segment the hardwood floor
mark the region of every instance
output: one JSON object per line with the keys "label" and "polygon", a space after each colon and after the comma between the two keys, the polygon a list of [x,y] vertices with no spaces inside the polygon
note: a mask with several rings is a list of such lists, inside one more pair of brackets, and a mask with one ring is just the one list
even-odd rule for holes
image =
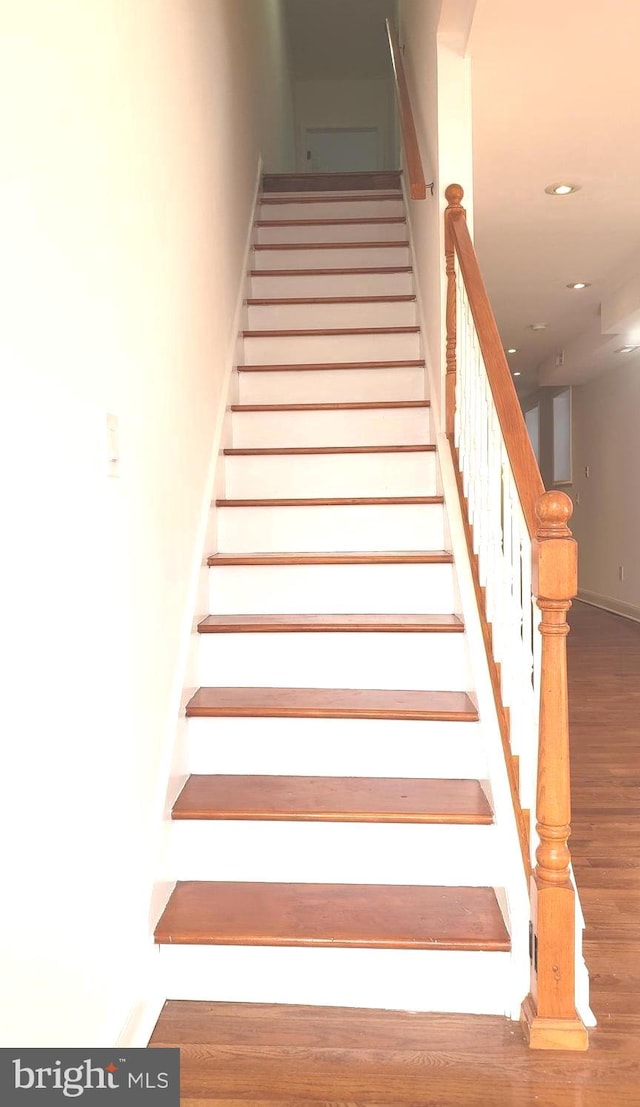
{"label": "hardwood floor", "polygon": [[182,1046],[182,1107],[298,1106],[319,1107],[383,1107],[387,1105],[455,1107],[640,1107],[640,625],[577,603],[570,613],[569,661],[574,812],[571,847],[586,920],[585,953],[591,974],[591,1003],[598,1020],[587,1053],[534,1053],[525,1047],[519,1025],[498,1018],[204,1003],[167,1003],[150,1044]]}

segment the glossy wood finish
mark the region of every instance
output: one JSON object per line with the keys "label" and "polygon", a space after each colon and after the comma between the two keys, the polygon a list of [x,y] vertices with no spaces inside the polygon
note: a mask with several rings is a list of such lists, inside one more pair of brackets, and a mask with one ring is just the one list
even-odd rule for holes
{"label": "glossy wood finish", "polygon": [[[262,185],[264,193],[304,192],[377,190],[400,189],[400,170],[381,170],[379,171],[359,171],[334,173],[324,172],[263,174]],[[269,202],[266,195],[261,202]]]}
{"label": "glossy wood finish", "polygon": [[155,931],[155,943],[337,947],[505,951],[510,948],[509,937],[492,888],[457,888],[392,885],[274,884],[190,881],[178,883]]}
{"label": "glossy wood finish", "polygon": [[640,1096],[640,718],[638,683],[640,668],[640,625],[575,601],[569,613],[571,631],[568,640],[573,811],[572,855],[586,921],[585,953],[591,973],[591,1003],[599,1023],[590,1033],[589,1053],[543,1053],[526,1049],[517,1025],[501,1018],[240,1004],[167,1002],[152,1037],[152,1045],[182,1047],[182,1104],[200,1107],[277,1107],[329,1107],[334,1104],[356,1104],[360,1107],[574,1107],[638,1107]]}
{"label": "glossy wood finish", "polygon": [[407,359],[409,360],[391,361],[339,362],[319,363],[314,363],[239,365],[238,372],[285,372],[357,370],[381,369],[407,367],[424,367],[426,362],[422,359]]}
{"label": "glossy wood finish", "polygon": [[253,249],[258,252],[283,251],[292,251],[366,249],[407,249],[409,245],[408,240],[395,240],[366,241],[346,242],[342,241],[332,242],[314,242],[300,243],[296,242],[276,243],[259,243],[254,245]]}
{"label": "glossy wood finish", "polygon": [[250,269],[250,277],[285,277],[298,278],[304,276],[337,276],[346,274],[353,275],[412,273],[412,266],[372,266],[368,267],[333,268],[321,267],[310,269]]}
{"label": "glossy wood finish", "polygon": [[441,505],[443,501],[443,496],[397,496],[395,497],[326,497],[304,498],[220,499],[215,501],[217,507],[231,508],[256,507],[290,507],[313,506],[379,506],[402,505],[406,506],[417,505]]}
{"label": "glossy wood finish", "polygon": [[[318,203],[319,197],[306,195],[302,193],[295,195],[272,195],[265,193],[261,199],[261,206],[268,205],[274,206],[296,204],[313,204]],[[322,204],[337,203],[368,201],[372,199],[371,195],[367,192],[347,190],[349,194],[337,195],[326,194],[321,197]],[[402,200],[402,193],[398,191],[378,192],[375,198],[376,203],[383,202],[397,202]]]}
{"label": "glossy wood finish", "polygon": [[467,225],[464,209],[460,204],[463,194],[462,186],[455,184],[447,187],[445,194],[449,204],[446,215],[447,232],[456,252],[468,297],[488,378],[530,537],[534,541],[537,529],[536,503],[545,490],[524,420],[507,360]]}
{"label": "glossy wood finish", "polygon": [[280,411],[359,410],[415,408],[430,408],[430,400],[408,400],[406,401],[378,401],[356,402],[324,403],[274,404],[231,404],[231,411],[238,412]]}
{"label": "glossy wood finish", "polygon": [[391,20],[387,19],[386,25],[395,80],[395,88],[401,132],[411,196],[415,200],[425,199],[427,190],[416,130],[397,31]]}
{"label": "glossy wood finish", "polygon": [[209,556],[206,563],[210,566],[221,565],[317,565],[334,564],[347,565],[370,564],[451,564],[454,556],[448,551],[440,551],[422,551],[348,552],[343,553],[325,552],[287,553],[215,554]]}
{"label": "glossy wood finish", "polygon": [[397,295],[343,296],[301,297],[258,298],[252,297],[247,300],[248,306],[314,305],[324,305],[349,303],[360,304],[389,303],[399,303],[416,302],[416,294],[399,294]]}
{"label": "glossy wood finish", "polygon": [[260,228],[318,226],[329,227],[333,226],[370,225],[397,225],[406,224],[406,216],[370,216],[368,217],[341,218],[333,219],[326,218],[306,219],[288,219],[284,220],[272,219],[266,219],[257,220],[255,225]]}
{"label": "glossy wood finish", "polygon": [[389,334],[394,335],[415,334],[419,333],[420,327],[413,325],[406,326],[369,327],[347,328],[318,328],[278,330],[246,330],[242,332],[244,338],[306,337],[325,336],[332,336],[341,337],[357,335],[376,335]]}
{"label": "glossy wood finish", "polygon": [[568,845],[571,818],[566,635],[570,631],[565,617],[577,590],[577,548],[567,524],[572,510],[571,500],[563,493],[555,490],[542,496],[536,506],[538,523],[532,587],[542,616],[540,627],[542,638],[536,825],[540,840],[536,853],[536,865],[531,880],[531,919],[537,954],[531,968],[531,992],[523,1006],[522,1021],[532,1048],[588,1049],[588,1034],[575,1009],[575,894],[570,875],[571,854]]}
{"label": "glossy wood finish", "polygon": [[457,616],[449,614],[272,614],[247,615],[209,615],[198,624],[198,633],[276,633],[280,632],[313,633],[339,632],[354,633],[364,632],[441,633],[462,633],[465,626]]}
{"label": "glossy wood finish", "polygon": [[455,427],[455,405],[457,362],[456,346],[457,342],[456,290],[455,251],[451,225],[453,213],[461,213],[466,218],[464,211],[461,207],[463,192],[460,186],[453,184],[447,189],[446,196],[448,204],[445,214],[445,261],[447,282],[446,305],[446,351],[445,355],[446,365],[445,390],[445,428],[447,434],[453,442]]}
{"label": "glossy wood finish", "polygon": [[472,780],[441,780],[435,779],[274,776],[238,776],[192,775],[172,808],[172,818],[176,820],[260,820],[425,823],[475,825],[490,825],[493,821],[491,808],[479,782]]}
{"label": "glossy wood finish", "polygon": [[[561,491],[546,494],[466,222],[461,185],[453,184],[446,189],[445,256],[448,282],[446,318],[447,332],[446,429],[453,436],[455,416],[456,347],[456,277],[453,257],[457,256],[491,392],[532,547],[532,588],[542,615],[542,651],[540,681],[540,714],[537,759],[537,797],[535,814],[541,842],[531,883],[531,915],[535,953],[531,971],[531,991],[522,1007],[522,1020],[532,1048],[587,1049],[588,1035],[574,1008],[574,889],[569,877],[571,857],[567,843],[570,832],[570,792],[568,746],[565,614],[577,589],[576,548],[566,524],[572,509],[571,500]],[[513,767],[507,754],[512,791],[514,783]],[[519,804],[515,803],[520,825],[522,820]],[[505,717],[500,698],[499,713]],[[485,645],[491,645],[485,631]]]}
{"label": "glossy wood finish", "polygon": [[436,448],[435,444],[422,444],[408,445],[375,446],[286,447],[226,448],[222,451],[225,456],[260,456],[303,455],[364,454],[426,453],[435,452]]}
{"label": "glossy wood finish", "polygon": [[240,687],[201,687],[187,704],[186,715],[192,717],[282,717],[374,719],[400,719],[404,720],[473,722],[478,720],[477,708],[465,692],[439,691],[356,689]]}

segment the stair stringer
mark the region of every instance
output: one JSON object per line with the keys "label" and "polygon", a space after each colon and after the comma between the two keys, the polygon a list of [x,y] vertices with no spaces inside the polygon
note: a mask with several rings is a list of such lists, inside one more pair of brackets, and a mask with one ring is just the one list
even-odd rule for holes
{"label": "stair stringer", "polygon": [[[480,622],[463,524],[453,461],[449,442],[444,431],[444,413],[439,400],[444,396],[445,378],[431,363],[423,342],[421,355],[425,360],[428,394],[431,398],[431,412],[445,504],[445,518],[449,520],[451,548],[454,554],[461,610],[467,631],[467,641],[484,734],[488,733],[500,784],[497,788],[494,779],[493,761],[487,753],[497,824],[503,825],[497,810],[502,810],[510,841],[508,856],[515,883],[511,894],[507,891],[512,944],[512,997],[510,1017],[519,1021],[521,1000],[528,994],[530,969],[528,943],[530,908],[527,875],[523,868],[512,801]],[[585,924],[579,893],[572,870],[571,875],[575,890],[575,991],[577,1012],[587,1027],[596,1026],[596,1019],[589,1005],[589,973],[583,955],[583,936]],[[405,179],[401,177],[418,320],[421,338],[426,332],[426,319],[415,255],[412,215],[413,205],[407,192]],[[444,310],[445,300],[441,294],[441,349],[443,362],[446,338]],[[444,258],[444,221],[441,216],[441,257]],[[532,839],[536,830],[531,826]],[[518,1000],[518,989],[523,992]]]}
{"label": "stair stringer", "polygon": [[223,449],[231,443],[230,404],[236,401],[238,393],[237,367],[242,349],[242,333],[247,324],[247,301],[250,286],[249,259],[256,240],[256,215],[261,199],[263,163],[261,155],[256,166],[254,193],[248,220],[242,267],[220,389],[220,400],[213,432],[207,477],[204,485],[200,521],[186,603],[183,630],[176,654],[175,678],[171,697],[176,710],[163,738],[156,809],[158,813],[158,836],[152,847],[153,882],[149,913],[149,959],[139,967],[138,1001],[130,1011],[116,1043],[124,1048],[146,1046],[166,998],[164,987],[158,972],[159,950],[153,939],[153,930],[165,907],[175,883],[172,856],[171,809],[189,774],[185,708],[197,685],[199,647],[197,629],[198,621],[208,613],[209,572],[206,557],[211,548],[216,548],[217,519],[215,501],[224,490],[224,466]]}
{"label": "stair stringer", "polygon": [[519,1020],[521,1004],[529,989],[529,925],[530,911],[527,873],[524,866],[502,742],[470,564],[449,441],[442,431],[435,432],[449,532],[449,547],[453,551],[460,608],[459,612],[465,624],[469,661],[481,722],[481,734],[487,766],[498,839],[503,858],[505,902],[501,906],[511,934],[510,975],[508,986],[509,1005],[504,1014],[515,1020]]}
{"label": "stair stringer", "polygon": [[[468,660],[481,721],[480,729],[486,761],[496,826],[503,855],[505,901],[501,905],[512,942],[507,990],[508,1001],[504,1014],[514,1020],[519,1020],[522,1001],[529,991],[530,964],[528,943],[530,910],[527,873],[524,868],[511,792],[475,593],[450,445],[444,430],[444,413],[440,402],[443,397],[444,379],[431,362],[424,340],[428,325],[415,254],[413,225],[411,217],[413,206],[402,178],[417,315],[422,342],[428,391],[431,399],[432,423],[439,465],[440,490],[444,496],[448,546],[453,552],[460,615],[465,623]],[[441,328],[441,351],[445,349],[444,303],[442,303],[441,316],[437,323]],[[442,258],[445,242],[442,236]]]}

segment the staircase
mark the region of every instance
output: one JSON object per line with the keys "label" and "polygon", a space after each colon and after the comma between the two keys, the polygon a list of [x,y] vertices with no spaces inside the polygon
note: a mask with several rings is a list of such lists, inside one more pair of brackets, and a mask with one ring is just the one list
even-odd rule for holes
{"label": "staircase", "polygon": [[231,404],[231,445],[223,451],[224,495],[216,501],[217,551],[209,557],[210,613],[199,625],[200,686],[188,705],[191,775],[173,807],[171,857],[176,884],[156,929],[164,994],[169,998],[501,1013],[512,1011],[507,865],[493,810],[491,786],[452,554],[423,362],[403,201],[397,176],[382,184],[363,175],[338,192],[332,180],[305,177],[305,191],[288,191],[296,180],[265,181],[257,224],[243,364],[237,367],[237,401]]}

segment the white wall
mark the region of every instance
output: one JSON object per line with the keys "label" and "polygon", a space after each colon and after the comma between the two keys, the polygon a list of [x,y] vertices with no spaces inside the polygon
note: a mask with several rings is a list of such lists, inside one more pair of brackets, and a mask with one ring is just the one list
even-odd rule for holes
{"label": "white wall", "polygon": [[[291,63],[284,0],[261,0],[257,3],[245,0],[238,6],[243,9],[247,40],[253,58],[238,62],[243,69],[254,62],[257,66],[258,110],[258,124],[265,172],[286,172],[295,170],[295,141]],[[251,76],[248,70],[243,76]],[[250,19],[247,23],[247,12]]]}
{"label": "white wall", "polygon": [[460,183],[465,191],[464,204],[472,227],[471,65],[464,51],[475,0],[399,0],[399,21],[400,41],[405,47],[404,62],[426,181],[434,180],[434,198],[410,202],[409,213],[424,322],[425,353],[432,377],[432,401],[441,426],[445,420],[441,402],[445,370],[444,354],[446,287],[444,260],[444,229],[445,189],[451,183]]}
{"label": "white wall", "polygon": [[[579,589],[584,598],[640,620],[640,510],[638,504],[638,475],[640,471],[640,439],[637,416],[640,409],[640,375],[637,356],[629,354],[630,360],[619,368],[572,390],[573,414],[573,486],[569,490],[575,504],[571,525],[579,550]],[[619,565],[624,567],[624,581],[619,580]]]}
{"label": "white wall", "polygon": [[382,159],[379,168],[397,168],[393,114],[394,110],[394,95],[392,83],[388,78],[350,80],[295,80],[294,94],[296,129],[297,170],[303,172],[308,169],[305,138],[307,128],[346,128],[375,127],[379,130]]}
{"label": "white wall", "polygon": [[[6,125],[2,144],[0,381],[4,417],[0,629],[2,656],[2,993],[0,1045],[111,1045],[144,987],[144,969],[152,955],[149,916],[157,836],[183,677],[182,666],[206,512],[211,454],[221,385],[235,341],[233,324],[261,147],[271,168],[284,169],[292,144],[277,112],[287,104],[286,82],[272,73],[262,46],[270,40],[272,61],[282,57],[279,3],[232,0],[18,0],[2,3],[0,93]],[[109,410],[120,417],[121,477],[106,477],[105,415]]]}

